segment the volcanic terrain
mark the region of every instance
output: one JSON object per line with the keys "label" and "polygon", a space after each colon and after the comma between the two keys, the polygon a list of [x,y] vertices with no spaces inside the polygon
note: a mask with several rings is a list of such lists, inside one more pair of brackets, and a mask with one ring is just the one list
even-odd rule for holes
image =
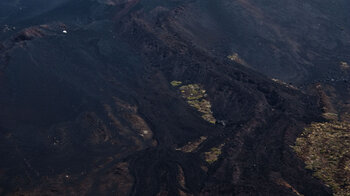
{"label": "volcanic terrain", "polygon": [[0,195],[179,195],[332,195],[335,190],[321,178],[316,177],[313,170],[305,168],[305,160],[292,149],[297,139],[306,127],[315,122],[321,123],[333,120],[330,115],[346,116],[350,97],[349,83],[350,41],[350,2],[346,0],[331,1],[327,0],[128,0],[1,0],[0,5],[0,156]]}

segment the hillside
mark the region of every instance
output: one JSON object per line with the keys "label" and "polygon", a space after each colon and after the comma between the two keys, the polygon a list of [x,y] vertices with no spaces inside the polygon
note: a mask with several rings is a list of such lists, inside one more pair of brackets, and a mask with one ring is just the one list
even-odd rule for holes
{"label": "hillside", "polygon": [[[3,159],[0,163],[0,195],[332,195],[332,189],[321,179],[316,177],[292,148],[298,136],[313,122],[325,122],[325,107],[340,111],[337,104],[340,98],[334,96],[325,102],[323,91],[318,91],[313,82],[327,83],[338,88],[336,92],[342,92],[347,84],[350,44],[348,12],[331,10],[348,10],[350,3],[344,0],[323,2],[282,0],[278,2],[255,0],[201,0],[57,0],[48,2],[41,0],[17,1],[1,1],[0,23],[3,27],[0,37],[0,154]],[[345,94],[341,99],[349,100]]]}

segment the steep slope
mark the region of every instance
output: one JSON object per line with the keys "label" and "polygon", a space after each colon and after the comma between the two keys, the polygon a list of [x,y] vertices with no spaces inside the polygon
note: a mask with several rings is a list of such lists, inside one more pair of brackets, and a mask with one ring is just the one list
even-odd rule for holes
{"label": "steep slope", "polygon": [[176,28],[180,31],[186,30],[186,36],[196,45],[204,48],[217,56],[225,57],[235,53],[245,60],[247,65],[271,77],[298,84],[302,84],[313,81],[335,78],[344,78],[348,79],[348,75],[341,70],[340,61],[349,62],[350,40],[349,31],[348,12],[350,5],[348,1],[306,1],[284,0],[280,1],[242,0],[229,1],[225,0],[212,1],[205,0],[194,2],[178,15],[176,19]]}
{"label": "steep slope", "polygon": [[[245,66],[226,58],[225,45],[220,45],[213,52],[211,48],[222,35],[227,36],[227,31],[221,31],[218,24],[198,14],[206,15],[211,12],[200,11],[205,4],[208,9],[209,1],[152,0],[106,1],[72,0],[52,7],[45,13],[28,15],[7,25],[17,27],[6,32],[1,36],[0,93],[0,154],[4,159],[0,164],[0,194],[7,195],[63,195],[262,195],[330,195],[331,191],[319,180],[314,178],[290,147],[306,125],[314,121],[322,120],[319,99],[283,84],[277,83]],[[172,81],[181,81],[181,86],[196,85],[204,92],[216,124],[211,123],[202,118],[202,113],[189,104],[179,88],[172,85]],[[242,54],[242,58],[254,68],[258,61],[253,63]],[[233,1],[242,5],[250,1]],[[204,20],[210,24],[202,28]],[[204,18],[195,25],[194,20]],[[218,5],[226,1],[218,1]]]}

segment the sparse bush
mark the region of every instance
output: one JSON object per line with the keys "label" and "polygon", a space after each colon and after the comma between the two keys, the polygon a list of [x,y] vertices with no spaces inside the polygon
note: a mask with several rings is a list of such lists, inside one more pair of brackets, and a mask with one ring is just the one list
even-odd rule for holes
{"label": "sparse bush", "polygon": [[247,66],[248,64],[241,58],[240,57],[238,54],[239,53],[233,53],[233,54],[226,57],[233,61],[242,65]]}

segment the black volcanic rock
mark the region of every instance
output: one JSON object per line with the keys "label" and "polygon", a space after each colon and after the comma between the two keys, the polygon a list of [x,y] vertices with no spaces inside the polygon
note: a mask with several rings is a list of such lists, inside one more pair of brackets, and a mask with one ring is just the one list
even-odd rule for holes
{"label": "black volcanic rock", "polygon": [[[334,60],[333,54],[323,53],[335,50],[342,54],[348,51],[348,26],[344,26],[345,32],[332,29],[331,20],[323,18],[322,9],[310,2],[235,1],[129,0],[65,0],[45,4],[43,0],[30,5],[39,5],[44,8],[40,10],[33,9],[20,15],[1,14],[1,23],[15,28],[0,35],[0,63],[0,153],[3,160],[0,164],[0,195],[297,195],[330,195],[331,191],[319,180],[314,178],[290,147],[305,125],[323,118],[319,98],[270,79],[262,74],[297,82],[306,81],[307,76],[323,77],[311,67],[317,62],[302,56],[307,53]],[[174,80],[189,84],[200,84],[206,91],[214,116],[220,123],[212,124],[201,118],[201,114],[186,102],[177,88],[169,84]],[[325,26],[323,30],[313,30],[312,36],[337,35],[323,39],[304,37],[304,33],[311,30],[309,25],[320,22]],[[222,146],[218,159],[211,163],[205,160],[205,154]],[[233,52],[237,52],[250,66],[241,65],[226,58]],[[201,138],[207,138],[189,153],[178,149]],[[296,15],[306,19],[301,22],[290,22]],[[19,7],[9,3],[5,6]]]}
{"label": "black volcanic rock", "polygon": [[277,2],[272,1],[244,0],[231,1],[223,0],[215,1],[205,0],[203,1],[196,1],[180,11],[174,20],[175,27],[194,44],[220,56],[225,57],[233,53],[237,53],[253,68],[269,76],[295,83],[302,83],[316,78],[323,79],[328,75],[324,72],[331,70],[339,70],[339,61],[348,61],[349,45],[349,24],[346,10],[350,9],[349,1],[322,1],[304,1],[284,0]]}

